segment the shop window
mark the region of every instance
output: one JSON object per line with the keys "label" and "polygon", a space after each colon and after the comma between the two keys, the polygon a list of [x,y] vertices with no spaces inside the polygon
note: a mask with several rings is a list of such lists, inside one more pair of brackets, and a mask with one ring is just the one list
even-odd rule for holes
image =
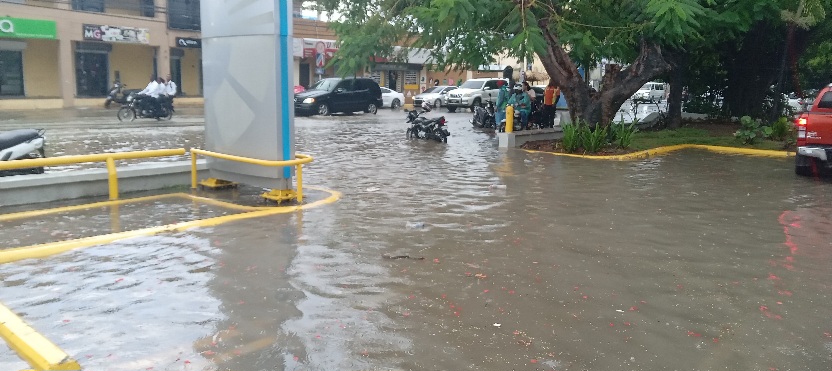
{"label": "shop window", "polygon": [[75,10],[95,12],[104,12],[104,0],[72,0],[72,9]]}
{"label": "shop window", "polygon": [[169,28],[175,29],[194,30],[200,30],[201,26],[200,9],[200,0],[168,0],[168,10],[167,8]]}
{"label": "shop window", "polygon": [[24,96],[22,61],[22,53],[18,51],[8,51],[0,50],[0,96]]}
{"label": "shop window", "polygon": [[77,87],[77,95],[81,97],[93,97],[106,96],[108,88],[107,84],[109,71],[108,60],[108,54],[104,53],[96,53],[76,52],[76,62],[75,60]]}

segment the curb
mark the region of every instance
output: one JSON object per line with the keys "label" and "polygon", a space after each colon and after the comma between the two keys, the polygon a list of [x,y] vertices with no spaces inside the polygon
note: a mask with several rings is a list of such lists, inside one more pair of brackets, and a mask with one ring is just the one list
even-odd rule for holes
{"label": "curb", "polygon": [[738,154],[765,157],[793,157],[796,152],[754,149],[693,144],[681,144],[679,145],[667,146],[621,155],[596,156],[533,150],[523,150],[530,153],[543,153],[557,156],[570,157],[599,160],[609,160],[618,161],[643,159],[684,149],[699,149],[726,154]]}

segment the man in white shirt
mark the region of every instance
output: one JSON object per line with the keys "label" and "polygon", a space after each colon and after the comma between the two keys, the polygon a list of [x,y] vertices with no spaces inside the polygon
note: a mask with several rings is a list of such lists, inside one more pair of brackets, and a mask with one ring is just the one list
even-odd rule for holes
{"label": "man in white shirt", "polygon": [[158,81],[151,76],[150,78],[151,80],[148,84],[145,89],[137,94],[147,96],[139,102],[141,111],[143,116],[147,110],[158,110],[158,101],[159,93],[164,91],[164,85],[161,86],[162,89],[160,89],[160,85]]}
{"label": "man in white shirt", "polygon": [[178,92],[177,85],[173,80],[172,82],[171,76],[169,73],[166,80],[168,81],[165,83],[166,89],[166,95],[167,95],[171,98],[173,98],[177,93]]}

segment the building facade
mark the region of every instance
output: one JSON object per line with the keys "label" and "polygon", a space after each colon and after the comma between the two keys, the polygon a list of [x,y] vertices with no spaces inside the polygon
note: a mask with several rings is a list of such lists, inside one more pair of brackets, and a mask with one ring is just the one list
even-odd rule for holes
{"label": "building facade", "polygon": [[191,0],[167,0],[162,2],[150,0],[2,0],[0,4],[0,24],[5,25],[0,32],[0,108],[52,108],[100,105],[114,81],[119,81],[131,88],[143,88],[153,76],[166,77],[169,73],[178,84],[181,97],[201,97],[201,67],[199,2]]}
{"label": "building facade", "polygon": [[[152,77],[171,77],[179,86],[178,104],[202,103],[202,70],[200,0],[0,0],[0,110],[100,106],[114,82],[119,81],[130,89],[143,89]],[[300,2],[295,2],[294,41],[294,73],[296,84],[307,87],[322,78],[335,76],[336,66],[328,65],[337,49],[336,36],[326,23],[319,20],[300,18]],[[378,63],[375,69],[365,75],[375,78],[382,85],[412,96],[429,86],[434,79],[449,80],[443,72],[431,72],[425,66],[426,57],[420,53],[408,57],[407,63]],[[460,79],[455,72],[451,80]]]}

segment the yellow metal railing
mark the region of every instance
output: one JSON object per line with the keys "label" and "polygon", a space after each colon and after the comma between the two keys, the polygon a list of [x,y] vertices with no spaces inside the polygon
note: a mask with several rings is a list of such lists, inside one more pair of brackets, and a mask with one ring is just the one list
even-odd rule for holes
{"label": "yellow metal railing", "polygon": [[115,164],[115,160],[123,160],[184,155],[187,151],[183,148],[178,149],[170,149],[139,151],[97,154],[68,156],[8,161],[0,161],[0,170],[8,170],[26,168],[34,168],[48,166],[66,165],[83,163],[98,162],[104,162],[107,164],[109,193],[109,200],[118,200],[118,179]]}
{"label": "yellow metal railing", "polygon": [[209,157],[250,164],[269,167],[275,167],[296,166],[297,190],[296,192],[297,202],[301,203],[303,199],[302,165],[314,161],[311,156],[300,154],[296,154],[296,160],[290,160],[281,161],[273,160],[263,160],[239,156],[225,154],[192,148],[191,150],[192,178],[191,188],[196,190],[198,181],[197,176],[197,155],[201,155]]}

